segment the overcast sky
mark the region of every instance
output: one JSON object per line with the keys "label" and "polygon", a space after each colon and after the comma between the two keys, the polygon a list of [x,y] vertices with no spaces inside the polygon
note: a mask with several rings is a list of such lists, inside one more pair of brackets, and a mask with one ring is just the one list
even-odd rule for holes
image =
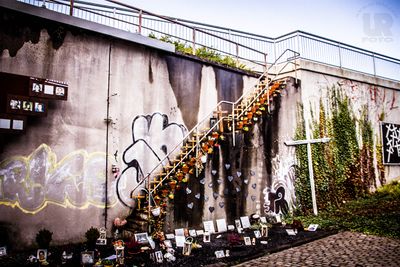
{"label": "overcast sky", "polygon": [[[400,1],[396,0],[371,1],[367,0],[260,0],[117,0],[119,1],[158,14],[196,21],[249,32],[271,37],[276,37],[297,30],[301,30],[382,54],[400,59]],[[93,0],[105,4],[106,0]]]}

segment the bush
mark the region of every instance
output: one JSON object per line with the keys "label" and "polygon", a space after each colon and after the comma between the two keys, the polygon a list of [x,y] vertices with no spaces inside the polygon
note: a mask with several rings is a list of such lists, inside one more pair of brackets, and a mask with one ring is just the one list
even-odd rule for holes
{"label": "bush", "polygon": [[96,228],[92,227],[86,231],[85,236],[87,240],[87,244],[90,245],[95,245],[97,239],[99,238],[100,234],[99,230]]}
{"label": "bush", "polygon": [[52,241],[52,237],[53,233],[50,231],[44,228],[40,230],[39,231],[36,235],[36,241],[40,249],[41,248],[47,249],[48,248],[51,241]]}

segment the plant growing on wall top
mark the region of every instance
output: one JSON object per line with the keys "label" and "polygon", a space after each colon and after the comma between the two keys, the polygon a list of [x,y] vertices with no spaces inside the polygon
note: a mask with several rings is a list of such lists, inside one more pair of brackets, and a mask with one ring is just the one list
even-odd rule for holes
{"label": "plant growing on wall top", "polygon": [[[249,72],[253,72],[245,64],[239,63],[232,57],[228,55],[224,56],[220,54],[214,49],[202,46],[195,50],[194,55],[200,58],[217,63],[230,67],[242,70]],[[157,39],[159,39],[161,41],[169,43],[174,44],[176,51],[184,54],[193,55],[193,48],[185,43],[177,40],[173,41],[171,37],[172,36],[164,35]],[[155,39],[158,37],[153,33],[150,33],[148,37]]]}

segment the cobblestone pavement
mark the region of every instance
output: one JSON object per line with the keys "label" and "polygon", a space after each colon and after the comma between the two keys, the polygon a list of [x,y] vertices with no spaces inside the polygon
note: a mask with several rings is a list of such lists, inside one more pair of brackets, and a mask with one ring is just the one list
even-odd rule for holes
{"label": "cobblestone pavement", "polygon": [[330,266],[332,267],[343,266],[365,267],[368,266],[382,266],[389,267],[400,266],[400,240],[380,237],[358,233],[348,232],[340,232],[340,233],[312,242],[299,246],[265,256],[237,265],[242,267],[247,266],[257,267],[262,266]]}

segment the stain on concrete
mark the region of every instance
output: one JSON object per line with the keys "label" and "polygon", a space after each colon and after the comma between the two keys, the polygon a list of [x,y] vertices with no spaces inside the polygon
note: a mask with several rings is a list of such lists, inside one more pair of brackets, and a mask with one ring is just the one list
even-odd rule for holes
{"label": "stain on concrete", "polygon": [[26,42],[31,42],[36,45],[39,42],[41,29],[45,29],[49,34],[53,49],[57,49],[61,47],[63,43],[68,31],[76,34],[83,31],[73,27],[51,21],[28,15],[15,12],[4,8],[0,8],[0,52],[6,49],[8,50],[11,57],[14,57]]}
{"label": "stain on concrete", "polygon": [[188,129],[192,129],[197,124],[197,120],[199,108],[200,97],[202,64],[197,62],[170,55],[166,55],[165,57],[167,64],[170,83],[174,92],[177,101],[178,107],[181,111],[185,124]]}
{"label": "stain on concrete", "polygon": [[214,67],[214,70],[216,78],[216,86],[218,94],[218,101],[224,100],[233,102],[237,100],[241,96],[243,92],[243,75],[233,72],[228,71],[218,67]]}
{"label": "stain on concrete", "polygon": [[273,106],[271,109],[271,113],[267,113],[262,117],[261,128],[263,140],[264,148],[263,146],[264,152],[264,158],[266,170],[266,183],[269,187],[272,183],[272,160],[279,152],[279,142],[278,144],[279,136],[279,112],[281,105],[281,95],[279,95],[274,98],[273,102]]}

